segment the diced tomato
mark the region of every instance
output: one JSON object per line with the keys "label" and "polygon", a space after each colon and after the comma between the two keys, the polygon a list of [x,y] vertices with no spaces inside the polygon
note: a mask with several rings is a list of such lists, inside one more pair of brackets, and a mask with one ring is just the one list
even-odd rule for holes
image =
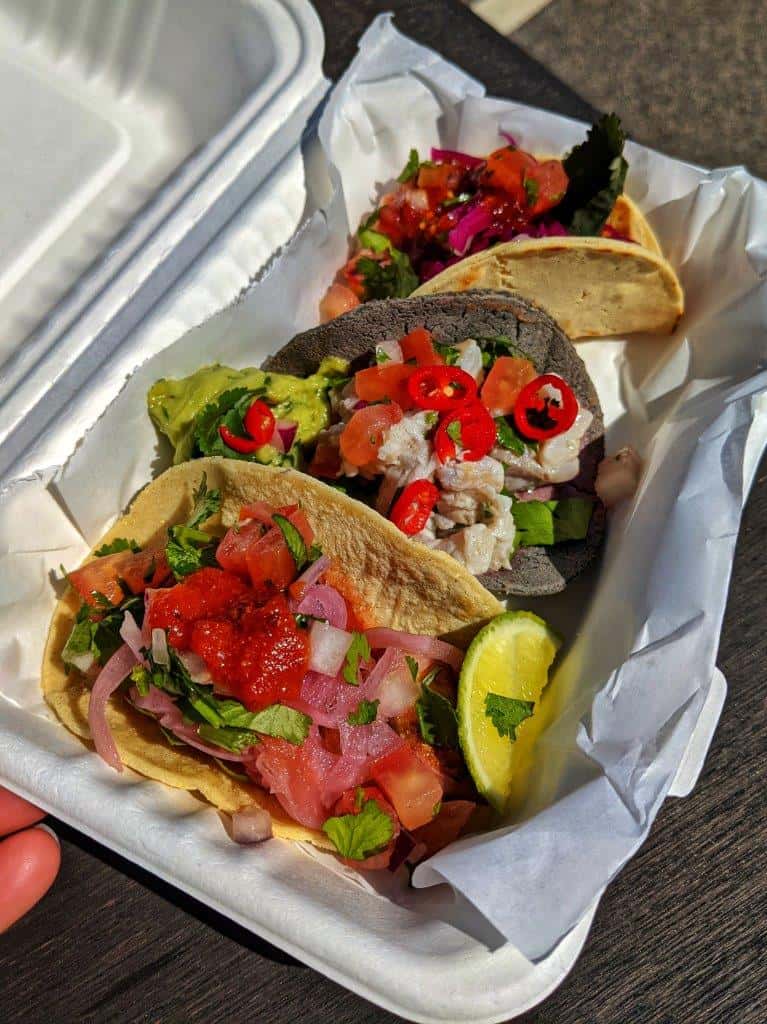
{"label": "diced tomato", "polygon": [[431,821],[438,809],[443,792],[440,780],[421,760],[409,745],[405,745],[374,762],[371,768],[371,776],[388,797],[405,828],[414,829]]}
{"label": "diced tomato", "polygon": [[[258,501],[241,506],[238,518],[240,523],[248,519],[252,519],[269,526],[273,525],[272,515],[275,509],[266,502]],[[292,510],[298,506],[291,506]]]}
{"label": "diced tomato", "polygon": [[356,466],[364,466],[374,461],[383,442],[386,431],[393,425],[403,419],[402,408],[396,403],[392,402],[368,406],[357,411],[345,427],[340,437],[340,449],[344,459]]}
{"label": "diced tomato", "polygon": [[443,803],[437,815],[429,822],[413,831],[413,838],[427,847],[423,858],[431,856],[457,839],[467,824],[476,807],[474,801],[462,800],[454,800]]}
{"label": "diced tomato", "polygon": [[380,789],[375,786],[353,787],[343,793],[335,805],[333,812],[333,816],[354,815],[359,814],[366,801],[373,800],[383,812],[389,815],[393,825],[393,835],[388,845],[384,850],[361,861],[341,858],[342,862],[354,868],[366,870],[380,870],[388,867],[395,844],[400,831],[400,822],[394,809],[384,796]]}
{"label": "diced tomato", "polygon": [[568,177],[560,160],[538,162],[532,155],[511,147],[504,147],[489,155],[483,177],[484,182],[492,188],[502,190],[526,207],[529,217],[533,218],[557,205],[567,191]]}
{"label": "diced tomato", "polygon": [[493,415],[510,415],[513,411],[517,398],[524,387],[537,376],[537,371],[531,361],[527,359],[507,356],[500,356],[494,363],[487,376],[481,390],[481,401]]}
{"label": "diced tomato", "polygon": [[246,557],[246,552],[263,535],[265,528],[263,522],[255,518],[236,528],[231,528],[221,540],[216,551],[216,559],[221,567],[226,570],[247,576],[248,572]]}
{"label": "diced tomato", "polygon": [[411,364],[390,362],[358,371],[355,375],[355,390],[360,399],[369,402],[380,402],[388,399],[398,404],[402,410],[414,407],[406,383],[417,367]]}
{"label": "diced tomato", "polygon": [[464,173],[464,169],[450,163],[441,163],[437,164],[422,164],[419,171],[417,182],[419,188],[439,190],[443,192],[454,189],[459,183]]}
{"label": "diced tomato", "polygon": [[275,526],[245,550],[245,561],[253,586],[258,590],[269,586],[277,591],[285,590],[297,575],[297,571],[295,561],[288,548],[282,531]]}
{"label": "diced tomato", "polygon": [[320,320],[324,323],[336,318],[360,304],[360,299],[351,288],[335,282],[328,289],[320,304]]}
{"label": "diced tomato", "polygon": [[380,207],[376,226],[376,230],[386,235],[390,240],[395,248],[401,249],[406,237],[405,227],[400,216],[400,208],[391,203],[385,203]]}
{"label": "diced tomato", "polygon": [[149,628],[161,628],[167,631],[170,645],[181,649],[188,649],[192,623],[199,619],[220,617],[231,605],[248,596],[250,592],[246,584],[236,575],[217,568],[204,568],[194,573],[181,583],[155,594],[148,615]]}
{"label": "diced tomato", "polygon": [[68,574],[69,581],[86,603],[96,606],[102,603],[96,595],[103,595],[111,604],[119,605],[126,596],[120,582],[125,583],[132,594],[139,594],[148,588],[158,587],[169,578],[170,570],[163,550],[148,550],[135,553],[127,550],[97,558],[80,568]]}
{"label": "diced tomato", "polygon": [[247,761],[244,768],[272,793],[287,812],[294,820],[310,828],[320,828],[328,816],[328,803],[325,799],[324,780],[331,770],[337,757],[324,749],[316,730],[312,729],[303,744],[298,746],[281,739],[264,737],[255,750],[255,770]]}
{"label": "diced tomato", "polygon": [[444,360],[435,349],[431,333],[423,327],[418,327],[402,338],[399,343],[404,362],[415,359],[417,366],[430,366],[443,364]]}

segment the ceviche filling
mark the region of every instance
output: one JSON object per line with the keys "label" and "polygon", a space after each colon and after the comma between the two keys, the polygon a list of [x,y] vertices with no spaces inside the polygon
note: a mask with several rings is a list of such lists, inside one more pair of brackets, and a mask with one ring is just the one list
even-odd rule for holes
{"label": "ceviche filling", "polygon": [[[324,832],[342,858],[365,868],[395,867],[407,860],[412,863],[452,841],[466,828],[479,800],[460,753],[454,695],[463,652],[444,641],[375,626],[339,566],[319,551],[310,522],[298,504],[276,509],[259,502],[241,507],[238,522],[220,537],[203,527],[221,508],[220,492],[207,490],[204,476],[189,521],[170,528],[165,548],[141,551],[131,539],[119,539],[96,552],[97,557],[67,577],[83,601],[62,656],[65,664],[92,682],[88,721],[97,751],[112,768],[123,768],[108,722],[107,705],[114,694],[155,719],[167,742],[208,754],[226,769],[269,790],[294,822]],[[238,841],[260,841],[272,834],[269,813],[253,805],[234,815],[228,831]]]}
{"label": "ceviche filling", "polygon": [[608,222],[629,168],[623,154],[625,135],[616,115],[605,115],[590,130],[586,139],[563,159],[539,159],[519,147],[513,137],[503,132],[508,144],[483,157],[453,150],[431,148],[430,159],[422,160],[414,148],[393,189],[384,195],[359,227],[350,256],[321,302],[322,319],[332,319],[366,300],[407,296],[423,283],[464,258],[503,242],[554,236],[603,236],[633,241]]}
{"label": "ceviche filling", "polygon": [[475,574],[507,569],[519,548],[585,538],[596,498],[592,490],[580,490],[581,450],[593,417],[563,378],[540,373],[509,337],[468,338],[456,345],[438,345],[427,330],[419,327],[400,340],[377,345],[375,365],[358,371],[350,381],[330,393],[337,422],[321,432],[309,472],[326,479],[339,480],[356,496],[363,497],[413,539],[451,554]]}

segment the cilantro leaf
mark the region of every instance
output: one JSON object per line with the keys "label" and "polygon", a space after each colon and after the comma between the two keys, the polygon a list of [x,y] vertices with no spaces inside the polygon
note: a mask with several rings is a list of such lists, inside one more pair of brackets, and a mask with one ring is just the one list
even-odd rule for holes
{"label": "cilantro leaf", "polygon": [[527,447],[525,442],[508,421],[505,417],[495,417],[496,431],[496,440],[498,445],[520,456],[524,455]]}
{"label": "cilantro leaf", "polygon": [[409,655],[405,655],[405,660],[411,675],[413,682],[417,682],[419,667],[418,661],[413,657]]}
{"label": "cilantro leaf", "polygon": [[347,723],[354,726],[360,726],[369,724],[375,721],[380,701],[377,699],[372,701],[366,700],[361,700],[354,712],[350,712],[347,717]]}
{"label": "cilantro leaf", "polygon": [[139,626],[143,621],[144,607],[143,597],[131,596],[119,606],[114,606],[107,602],[95,607],[86,603],[82,604],[76,615],[74,625],[62,651],[62,660],[65,665],[85,672],[94,664],[104,665],[123,643],[120,631],[126,612],[130,611]]}
{"label": "cilantro leaf", "polygon": [[628,168],[623,152],[626,137],[618,117],[614,113],[605,115],[589,130],[586,140],[574,148],[563,161],[569,181],[563,201],[551,211],[553,217],[568,226],[574,235],[598,235],[623,189]]}
{"label": "cilantro leaf", "polygon": [[259,738],[253,731],[228,727],[217,727],[203,722],[198,728],[197,733],[201,740],[214,744],[235,753],[239,753],[259,743]]}
{"label": "cilantro leaf", "polygon": [[383,299],[393,297],[399,298],[406,297],[419,286],[419,281],[408,256],[395,248],[391,247],[385,260],[378,260],[368,256],[362,256],[357,260],[356,269],[364,280],[366,299]]}
{"label": "cilantro leaf", "polygon": [[533,714],[534,702],[519,700],[490,692],[485,697],[485,713],[501,737],[509,737],[512,741],[516,739],[516,731],[519,725]]}
{"label": "cilantro leaf", "polygon": [[103,545],[94,551],[94,557],[101,557],[123,551],[129,550],[135,553],[139,553],[141,549],[134,539],[116,538],[112,542]]}
{"label": "cilantro leaf", "polygon": [[199,487],[194,493],[193,498],[194,502],[192,512],[186,524],[171,527],[168,532],[168,541],[166,547],[166,557],[175,578],[179,580],[205,566],[215,565],[215,555],[217,540],[205,531],[199,529],[200,525],[220,510],[221,504],[221,496],[218,490],[208,491],[206,476],[204,473]]}
{"label": "cilantro leaf", "polygon": [[474,339],[479,345],[482,352],[483,369],[488,369],[501,355],[512,355],[518,358],[530,359],[527,353],[518,346],[512,339],[505,335],[475,335]]}
{"label": "cilantro leaf", "polygon": [[284,739],[289,743],[297,746],[302,744],[306,738],[312,723],[311,717],[295,709],[279,704],[274,704],[251,715],[249,728],[256,732],[269,736]]}
{"label": "cilantro leaf", "polygon": [[540,188],[538,181],[532,178],[524,177],[523,180],[523,185],[526,195],[528,206],[533,207],[537,200]]}
{"label": "cilantro leaf", "polygon": [[199,486],[193,493],[193,507],[191,515],[186,525],[190,528],[196,528],[221,510],[221,495],[218,488],[208,492],[207,483],[207,475],[203,473]]}
{"label": "cilantro leaf", "polygon": [[390,252],[394,249],[393,245],[388,236],[369,227],[361,227],[358,232],[359,241],[363,248],[371,249],[374,253]]}
{"label": "cilantro leaf", "polygon": [[404,184],[414,177],[417,173],[420,167],[420,158],[417,149],[411,148],[409,152],[407,163],[398,177],[397,181]]}
{"label": "cilantro leaf", "polygon": [[345,657],[342,673],[344,679],[347,684],[355,686],[359,685],[358,675],[360,663],[369,661],[371,657],[371,650],[367,639],[363,633],[353,632],[351,643]]}
{"label": "cilantro leaf", "polygon": [[321,828],[329,838],[340,855],[348,859],[361,861],[385,849],[393,837],[394,831],[393,823],[389,815],[383,811],[375,800],[369,799],[363,802],[358,814],[349,814],[328,818]]}
{"label": "cilantro leaf", "polygon": [[391,357],[384,351],[380,349],[376,349],[376,363],[379,365],[384,364],[391,361]]}
{"label": "cilantro leaf", "polygon": [[568,540],[581,540],[585,538],[593,510],[593,500],[589,498],[568,498],[559,500],[541,501],[513,501],[512,510],[516,530],[514,544],[515,548],[535,546],[549,546]]}
{"label": "cilantro leaf", "polygon": [[460,353],[458,349],[450,345],[433,342],[434,347],[437,352],[444,360],[446,365],[451,366],[456,365],[460,358]]}
{"label": "cilantro leaf", "polygon": [[458,722],[455,707],[446,697],[431,688],[431,684],[439,671],[434,669],[422,682],[421,695],[416,702],[416,711],[422,740],[432,746],[458,747]]}
{"label": "cilantro leaf", "polygon": [[472,197],[471,193],[463,192],[458,195],[443,201],[442,205],[445,210],[468,202]]}
{"label": "cilantro leaf", "polygon": [[296,571],[300,572],[303,567],[309,560],[309,553],[305,542],[299,530],[283,515],[275,513],[272,517],[274,523],[278,526],[282,533],[289,551],[295,564]]}
{"label": "cilantro leaf", "polygon": [[462,445],[461,424],[460,420],[456,419],[447,424],[446,433],[457,445]]}

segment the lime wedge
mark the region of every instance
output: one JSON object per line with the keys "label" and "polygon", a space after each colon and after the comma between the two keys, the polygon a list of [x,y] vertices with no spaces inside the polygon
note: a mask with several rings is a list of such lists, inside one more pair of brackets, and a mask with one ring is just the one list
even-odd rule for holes
{"label": "lime wedge", "polygon": [[458,696],[459,740],[466,762],[478,790],[497,811],[503,811],[508,803],[515,766],[515,741],[531,723],[531,716],[547,682],[550,667],[562,642],[560,637],[539,617],[530,612],[514,611],[497,616],[477,634],[467,651],[460,674]]}

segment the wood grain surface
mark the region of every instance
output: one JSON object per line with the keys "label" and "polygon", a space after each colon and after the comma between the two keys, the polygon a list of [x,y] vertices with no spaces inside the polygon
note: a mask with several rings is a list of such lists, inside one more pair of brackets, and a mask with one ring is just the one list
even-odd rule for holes
{"label": "wood grain surface", "polygon": [[[767,651],[767,554],[767,461],[762,466],[743,519],[719,659],[729,684],[729,698],[700,782],[690,798],[666,801],[646,844],[606,893],[582,956],[568,978],[548,1000],[518,1020],[531,1024],[759,1024],[767,1022],[767,891],[764,668]],[[46,899],[0,940],[0,1024],[73,1024],[80,1021],[131,1024],[252,1024],[259,1021],[346,1024],[395,1021],[394,1017],[327,980],[69,828],[54,822],[63,846],[62,874]],[[353,55],[359,34],[378,10],[395,8],[399,25],[484,80],[490,91],[588,119],[592,110],[560,83],[474,17],[457,2],[376,3],[319,1],[327,38],[327,73],[336,77]]]}

